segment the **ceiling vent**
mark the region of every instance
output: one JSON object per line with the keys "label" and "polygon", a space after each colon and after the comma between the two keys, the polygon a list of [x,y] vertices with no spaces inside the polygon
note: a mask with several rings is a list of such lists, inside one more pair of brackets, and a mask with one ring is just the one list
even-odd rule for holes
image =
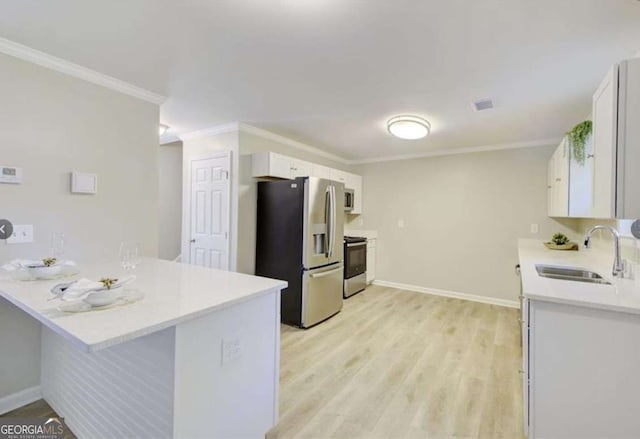
{"label": "ceiling vent", "polygon": [[493,100],[489,99],[482,99],[474,102],[472,104],[473,107],[476,112],[492,109],[494,108]]}

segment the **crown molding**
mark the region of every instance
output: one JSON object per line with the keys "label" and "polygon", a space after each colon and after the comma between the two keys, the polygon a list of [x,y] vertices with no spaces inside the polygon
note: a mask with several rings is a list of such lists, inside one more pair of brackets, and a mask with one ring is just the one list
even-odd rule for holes
{"label": "crown molding", "polygon": [[180,134],[177,136],[183,141],[187,141],[231,132],[238,131],[240,130],[240,122],[233,122],[231,123],[223,124],[191,132]]}
{"label": "crown molding", "polygon": [[0,37],[0,53],[21,59],[59,72],[80,79],[132,96],[157,105],[161,105],[168,98],[146,90],[118,79],[84,67],[66,60],[53,56],[29,47]]}
{"label": "crown molding", "polygon": [[260,137],[278,142],[294,148],[344,164],[348,164],[349,160],[335,154],[330,153],[318,148],[286,137],[254,126],[243,123],[239,123],[240,130],[246,133],[253,134]]}
{"label": "crown molding", "polygon": [[521,142],[501,144],[435,150],[422,153],[390,156],[379,157],[367,159],[348,159],[325,151],[318,148],[254,126],[240,122],[233,122],[183,134],[177,136],[184,141],[236,131],[248,133],[270,140],[319,156],[347,165],[357,165],[382,162],[407,160],[443,156],[504,150],[548,146],[561,143],[562,138],[552,138]]}
{"label": "crown molding", "polygon": [[502,144],[488,145],[473,147],[467,147],[435,150],[422,153],[391,156],[380,157],[368,159],[347,160],[346,164],[355,165],[383,162],[407,160],[425,158],[443,156],[484,152],[547,146],[558,144],[562,141],[562,138],[549,138],[530,141]]}

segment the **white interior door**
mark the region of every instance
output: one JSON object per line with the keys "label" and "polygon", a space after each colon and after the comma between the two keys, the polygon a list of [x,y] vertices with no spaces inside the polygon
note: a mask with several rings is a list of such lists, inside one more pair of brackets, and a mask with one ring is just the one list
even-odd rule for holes
{"label": "white interior door", "polygon": [[190,257],[189,261],[191,264],[220,269],[229,270],[229,224],[230,202],[230,156],[228,152],[208,158],[191,160],[191,194]]}

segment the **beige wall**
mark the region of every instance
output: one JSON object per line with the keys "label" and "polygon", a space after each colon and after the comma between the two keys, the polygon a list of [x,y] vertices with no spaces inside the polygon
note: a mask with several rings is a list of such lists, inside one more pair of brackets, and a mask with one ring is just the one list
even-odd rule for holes
{"label": "beige wall", "polygon": [[[378,230],[377,253],[377,278],[381,280],[513,301],[517,300],[519,282],[514,270],[517,260],[517,239],[523,237],[546,238],[558,230],[576,237],[575,231],[546,216],[546,182],[547,164],[554,146],[436,157],[361,165],[353,171],[364,175],[364,205],[363,224],[357,228]],[[539,224],[539,234],[530,234],[530,224]],[[405,220],[404,228],[398,228],[398,220]],[[567,220],[565,224],[574,225],[575,221]]]}
{"label": "beige wall", "polygon": [[158,234],[159,248],[158,257],[172,261],[181,254],[181,232],[182,210],[182,142],[174,142],[169,144],[162,145],[159,149],[159,220]]}
{"label": "beige wall", "polygon": [[[44,257],[48,252],[50,234],[54,231],[65,232],[68,243],[67,256],[79,263],[100,258],[117,258],[119,243],[126,238],[141,241],[145,254],[155,256],[158,250],[158,134],[157,129],[159,110],[157,106],[5,55],[0,55],[0,93],[2,104],[0,111],[0,163],[23,167],[24,181],[21,185],[0,184],[1,216],[17,224],[30,224],[34,226],[35,242],[31,244],[9,245],[0,242],[0,262],[20,257]],[[3,300],[0,301],[0,398],[39,383],[39,325]],[[74,195],[69,192],[69,174],[71,170],[98,173],[98,195]]]}
{"label": "beige wall", "polygon": [[252,134],[240,131],[239,144],[240,152],[239,175],[239,213],[238,217],[240,234],[238,244],[238,271],[251,274],[255,273],[255,254],[257,199],[257,180],[251,176],[251,154],[263,151],[269,151],[331,167],[344,170],[349,170],[347,166],[317,155],[287,145],[270,139],[266,139]]}

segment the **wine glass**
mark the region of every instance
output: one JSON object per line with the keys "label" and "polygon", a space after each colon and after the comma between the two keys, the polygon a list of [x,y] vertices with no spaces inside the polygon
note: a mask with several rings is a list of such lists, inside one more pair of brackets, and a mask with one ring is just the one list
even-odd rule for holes
{"label": "wine glass", "polygon": [[136,266],[140,264],[141,260],[140,248],[139,244],[135,242],[131,242],[123,241],[120,246],[119,256],[122,267],[129,273],[135,270]]}
{"label": "wine glass", "polygon": [[61,232],[53,232],[51,235],[51,256],[59,260],[60,261],[64,255],[65,251],[65,245],[66,241],[65,238],[65,234]]}

